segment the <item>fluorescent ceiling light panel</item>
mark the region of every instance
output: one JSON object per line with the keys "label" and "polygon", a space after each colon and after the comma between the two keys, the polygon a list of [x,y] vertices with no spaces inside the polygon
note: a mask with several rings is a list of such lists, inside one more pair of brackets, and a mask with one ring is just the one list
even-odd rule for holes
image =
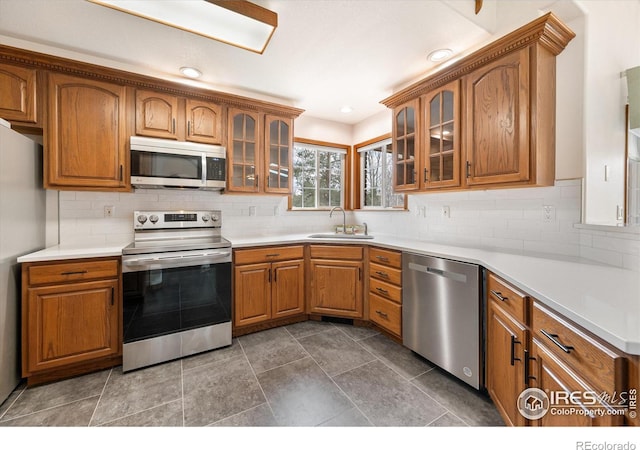
{"label": "fluorescent ceiling light panel", "polygon": [[99,0],[87,0],[90,2],[111,8],[206,37],[258,53],[263,53],[277,25],[277,13],[247,1],[239,0]]}

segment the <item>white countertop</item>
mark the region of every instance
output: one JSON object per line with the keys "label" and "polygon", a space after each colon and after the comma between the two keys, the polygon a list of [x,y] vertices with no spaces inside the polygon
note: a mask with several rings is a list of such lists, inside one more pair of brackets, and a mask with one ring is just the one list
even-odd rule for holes
{"label": "white countertop", "polygon": [[[640,273],[634,271],[607,266],[583,260],[548,256],[526,256],[472,248],[459,247],[399,238],[391,236],[377,235],[372,239],[325,239],[309,238],[307,233],[286,235],[262,236],[238,238],[229,238],[234,248],[299,243],[322,243],[376,245],[398,250],[446,258],[481,265],[619,349],[629,354],[640,355]],[[62,245],[49,248],[19,258],[17,262],[27,262],[109,256],[119,256],[126,243],[119,245],[104,245],[99,247]]]}
{"label": "white countertop", "polygon": [[103,244],[98,246],[94,244],[73,245],[67,244],[57,245],[16,258],[18,263],[37,262],[55,260],[63,260],[85,258],[120,256],[122,255],[122,249],[129,244],[129,242],[118,244]]}

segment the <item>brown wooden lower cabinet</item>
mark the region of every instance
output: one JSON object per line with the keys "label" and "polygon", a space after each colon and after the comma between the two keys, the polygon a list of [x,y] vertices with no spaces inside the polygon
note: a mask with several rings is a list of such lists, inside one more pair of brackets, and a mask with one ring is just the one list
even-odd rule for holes
{"label": "brown wooden lower cabinet", "polygon": [[604,402],[593,402],[594,397],[590,393],[602,393],[586,381],[559,360],[547,346],[534,338],[532,345],[531,374],[533,382],[532,386],[542,390],[552,396],[548,411],[539,419],[530,421],[532,426],[605,426],[622,425],[625,416],[616,414],[615,408]]}
{"label": "brown wooden lower cabinet", "polygon": [[256,249],[246,249],[234,251],[234,312],[233,323],[234,327],[243,327],[262,323],[277,319],[305,313],[304,302],[304,255],[303,246],[288,246],[286,247],[267,247]]}
{"label": "brown wooden lower cabinet", "polygon": [[32,381],[57,379],[65,377],[65,373],[74,375],[85,371],[79,366],[86,365],[86,369],[119,364],[122,346],[121,307],[121,282],[118,258],[67,262],[23,263],[22,332],[22,375]]}
{"label": "brown wooden lower cabinet", "polygon": [[320,245],[309,245],[309,283],[307,291],[307,312],[311,314],[358,319],[362,319],[364,310],[363,300],[364,258],[364,246],[318,244]]}
{"label": "brown wooden lower cabinet", "polygon": [[495,301],[490,299],[488,303],[487,320],[487,341],[486,364],[487,372],[486,383],[487,391],[506,424],[512,426],[522,426],[526,423],[524,416],[518,411],[516,399],[527,386],[524,376],[524,368],[525,348],[528,338],[528,332],[526,327],[503,310]]}

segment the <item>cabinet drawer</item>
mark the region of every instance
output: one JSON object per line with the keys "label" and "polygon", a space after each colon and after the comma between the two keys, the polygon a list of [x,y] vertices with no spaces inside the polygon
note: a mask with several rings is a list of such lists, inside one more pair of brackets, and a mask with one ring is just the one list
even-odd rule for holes
{"label": "cabinet drawer", "polygon": [[606,346],[565,320],[555,314],[536,301],[534,301],[532,323],[532,328],[536,338],[542,342],[563,362],[570,366],[590,384],[602,391],[612,394],[612,390],[625,388],[622,384],[623,375],[626,370],[626,360],[624,355]]}
{"label": "cabinet drawer", "polygon": [[377,248],[372,247],[369,251],[369,257],[370,261],[387,266],[396,268],[400,269],[402,266],[402,261],[401,252],[399,252]]}
{"label": "cabinet drawer", "polygon": [[332,259],[363,260],[363,247],[355,246],[350,246],[314,245],[310,245],[310,257],[313,259]]}
{"label": "cabinet drawer", "polygon": [[302,259],[304,255],[303,246],[288,246],[284,247],[269,247],[245,250],[234,250],[234,261],[236,265],[288,260],[298,259]]}
{"label": "cabinet drawer", "polygon": [[402,278],[402,273],[401,269],[397,269],[370,262],[369,265],[369,273],[370,277],[384,281],[396,285],[401,286]]}
{"label": "cabinet drawer", "polygon": [[370,320],[398,336],[401,336],[402,308],[400,305],[383,298],[373,293],[370,293],[369,298],[369,314]]}
{"label": "cabinet drawer", "polygon": [[72,282],[86,280],[106,278],[117,278],[119,275],[119,260],[113,258],[112,260],[92,261],[86,261],[78,260],[71,262],[36,265],[29,266],[28,271],[29,285],[39,285],[66,282]]}
{"label": "cabinet drawer", "polygon": [[504,310],[508,312],[516,319],[522,323],[526,323],[526,312],[528,300],[528,297],[511,286],[493,274],[489,273],[487,285],[487,298],[490,300],[496,301]]}
{"label": "cabinet drawer", "polygon": [[398,303],[402,303],[402,290],[400,287],[375,279],[370,279],[369,288],[371,292],[388,299],[394,301]]}

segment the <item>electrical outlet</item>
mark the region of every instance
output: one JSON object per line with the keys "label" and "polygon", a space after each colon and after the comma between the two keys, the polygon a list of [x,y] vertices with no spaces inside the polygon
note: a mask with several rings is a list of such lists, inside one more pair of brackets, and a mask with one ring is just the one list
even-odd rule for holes
{"label": "electrical outlet", "polygon": [[556,215],[555,207],[552,205],[544,205],[543,208],[543,222],[549,223],[555,221]]}
{"label": "electrical outlet", "polygon": [[256,206],[249,206],[249,216],[256,216]]}
{"label": "electrical outlet", "polygon": [[114,212],[115,208],[114,206],[104,206],[104,217],[113,217]]}
{"label": "electrical outlet", "polygon": [[450,207],[448,206],[443,206],[442,209],[442,216],[445,218],[450,218]]}

